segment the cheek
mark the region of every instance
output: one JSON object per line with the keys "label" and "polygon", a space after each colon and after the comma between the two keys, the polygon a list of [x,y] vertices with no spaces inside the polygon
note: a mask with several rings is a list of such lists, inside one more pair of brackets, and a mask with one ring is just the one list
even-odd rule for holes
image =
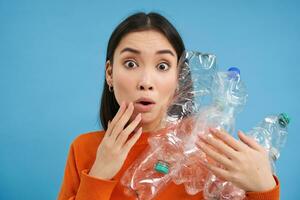
{"label": "cheek", "polygon": [[161,97],[166,105],[167,104],[168,104],[171,99],[173,98],[177,85],[177,79],[175,75],[173,76],[164,77],[161,82],[160,85],[160,93]]}
{"label": "cheek", "polygon": [[131,94],[133,93],[134,89],[134,77],[130,76],[124,72],[120,72],[122,71],[114,73],[113,79],[114,87],[114,93],[118,103],[121,103],[123,101],[129,102],[131,99]]}

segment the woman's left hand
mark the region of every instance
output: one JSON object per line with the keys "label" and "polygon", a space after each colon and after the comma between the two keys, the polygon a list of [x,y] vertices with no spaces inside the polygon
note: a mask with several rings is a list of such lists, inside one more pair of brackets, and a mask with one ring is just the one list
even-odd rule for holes
{"label": "woman's left hand", "polygon": [[196,143],[207,155],[218,163],[217,165],[212,163],[205,163],[206,167],[219,177],[231,182],[240,188],[246,191],[256,191],[254,192],[266,191],[275,187],[276,183],[272,174],[271,166],[269,160],[267,151],[254,140],[240,131],[237,133],[241,141],[237,140],[225,131],[220,131],[216,129],[210,129],[211,134],[205,137],[199,136],[200,140]]}

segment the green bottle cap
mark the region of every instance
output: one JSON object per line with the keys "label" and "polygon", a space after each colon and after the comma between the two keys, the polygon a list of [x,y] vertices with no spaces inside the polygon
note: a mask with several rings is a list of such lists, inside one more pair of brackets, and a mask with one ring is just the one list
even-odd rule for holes
{"label": "green bottle cap", "polygon": [[169,172],[169,166],[167,162],[162,161],[158,161],[155,166],[155,170],[158,172],[165,174],[168,174]]}
{"label": "green bottle cap", "polygon": [[286,113],[281,113],[280,115],[279,113],[278,121],[279,119],[279,124],[283,127],[285,127],[290,123],[291,119]]}

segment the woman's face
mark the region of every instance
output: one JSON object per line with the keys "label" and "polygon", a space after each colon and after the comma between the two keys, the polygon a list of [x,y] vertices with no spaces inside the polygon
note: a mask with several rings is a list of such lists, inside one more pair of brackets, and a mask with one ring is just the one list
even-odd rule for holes
{"label": "woman's face", "polygon": [[141,113],[142,118],[141,123],[145,132],[159,128],[160,122],[168,106],[174,95],[177,85],[177,55],[175,50],[164,35],[157,31],[153,30],[147,30],[145,31],[133,32],[128,34],[121,40],[114,53],[113,64],[107,61],[106,70],[106,78],[109,85],[113,87],[114,93],[119,106],[124,100],[127,104],[132,102],[134,106],[134,112],[130,120],[131,122],[137,114]]}

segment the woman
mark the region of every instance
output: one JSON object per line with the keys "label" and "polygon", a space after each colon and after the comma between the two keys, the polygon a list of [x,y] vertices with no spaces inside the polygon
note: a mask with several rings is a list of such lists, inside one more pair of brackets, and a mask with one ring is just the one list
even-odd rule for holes
{"label": "woman", "polygon": [[[150,132],[162,129],[161,120],[167,108],[175,93],[178,73],[177,63],[185,48],[182,40],[176,29],[162,16],[156,13],[136,13],[123,21],[113,32],[108,44],[106,62],[106,79],[102,96],[100,114],[101,121],[104,131],[93,132],[84,134],[75,139],[71,146],[65,170],[64,180],[58,199],[62,200],[73,199],[113,199],[133,199],[123,194],[123,189],[119,181],[121,176],[134,160],[147,147],[147,138]],[[264,149],[241,132],[239,132],[240,140],[236,140],[227,133],[210,130],[218,137],[212,138],[203,138],[199,144],[200,148],[216,161],[226,167],[223,169],[211,164],[207,164],[207,168],[217,175],[245,190],[248,199],[279,199],[279,184],[277,178],[272,174],[267,155]],[[156,199],[203,199],[202,193],[192,196],[186,194],[183,185],[176,185],[172,183],[158,195]],[[218,148],[218,152],[212,150]]]}

